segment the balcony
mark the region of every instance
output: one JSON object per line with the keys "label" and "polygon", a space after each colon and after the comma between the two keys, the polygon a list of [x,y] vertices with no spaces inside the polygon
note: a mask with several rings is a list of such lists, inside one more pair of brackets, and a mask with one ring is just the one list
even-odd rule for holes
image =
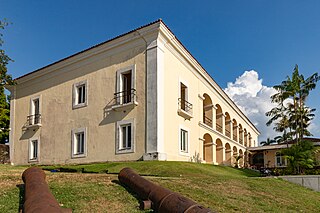
{"label": "balcony", "polygon": [[218,123],[216,123],[216,130],[220,132],[221,133],[223,133],[222,125],[221,125]]}
{"label": "balcony", "polygon": [[243,145],[243,140],[240,136],[239,143]]}
{"label": "balcony", "polygon": [[231,138],[231,135],[230,130],[226,129],[225,130],[225,135],[230,138]]}
{"label": "balcony", "polygon": [[115,111],[125,111],[133,108],[138,105],[138,102],[136,102],[136,91],[135,89],[132,89],[120,92],[114,93],[114,97],[115,103],[112,107],[111,109]]}
{"label": "balcony", "polygon": [[178,101],[179,108],[178,109],[178,114],[186,119],[188,119],[188,120],[192,118],[193,116],[192,117],[193,111],[193,105],[187,101],[183,99],[179,98]]}
{"label": "balcony", "polygon": [[208,118],[210,117],[205,116],[205,114],[203,114],[203,118],[204,124],[205,124],[212,128],[212,119]]}
{"label": "balcony", "polygon": [[36,115],[31,115],[27,116],[27,121],[24,126],[25,129],[34,129],[38,128],[42,126],[41,123],[41,114],[34,114]]}
{"label": "balcony", "polygon": [[[237,141],[237,134],[233,134],[233,140],[236,141]],[[234,129],[234,131],[235,131],[235,130]]]}

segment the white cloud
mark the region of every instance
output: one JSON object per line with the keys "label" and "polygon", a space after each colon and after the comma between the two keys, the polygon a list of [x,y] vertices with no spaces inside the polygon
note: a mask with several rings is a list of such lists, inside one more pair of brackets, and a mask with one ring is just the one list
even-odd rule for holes
{"label": "white cloud", "polygon": [[258,129],[262,133],[259,137],[259,142],[264,140],[268,137],[273,138],[278,135],[272,128],[272,126],[268,127],[265,125],[269,118],[265,114],[266,112],[271,110],[275,105],[271,103],[270,96],[277,92],[271,87],[264,86],[262,83],[262,79],[259,79],[258,73],[253,70],[250,71],[246,71],[239,77],[238,77],[234,83],[229,82],[225,91],[229,96],[237,105]]}

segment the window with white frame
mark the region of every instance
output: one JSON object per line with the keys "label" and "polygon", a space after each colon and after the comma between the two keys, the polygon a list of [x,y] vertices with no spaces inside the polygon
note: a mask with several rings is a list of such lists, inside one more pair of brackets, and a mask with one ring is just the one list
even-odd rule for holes
{"label": "window with white frame", "polygon": [[180,151],[183,152],[188,153],[188,131],[184,130],[185,129],[180,129]]}
{"label": "window with white frame", "polygon": [[286,166],[286,160],[284,155],[281,154],[283,153],[277,152],[276,155],[276,165],[277,167]]}
{"label": "window with white frame", "polygon": [[28,124],[28,125],[32,125],[41,124],[41,120],[40,103],[40,96],[35,97],[31,98],[30,107],[30,113],[28,117],[27,116]]}
{"label": "window with white frame", "polygon": [[86,137],[86,128],[80,128],[72,131],[72,156],[73,158],[80,157],[85,157],[86,155],[86,144],[87,146]]}
{"label": "window with white frame", "polygon": [[117,92],[115,93],[116,103],[119,104],[125,104],[133,102],[135,99],[135,65],[133,65],[128,67],[121,69],[117,71]]}
{"label": "window with white frame", "polygon": [[121,121],[117,122],[117,138],[116,149],[116,153],[123,153],[134,152],[134,128],[133,124],[134,124],[133,120],[128,120],[130,121]]}
{"label": "window with white frame", "polygon": [[77,108],[87,106],[87,96],[88,98],[87,89],[87,81],[82,81],[73,85],[73,108]]}
{"label": "window with white frame", "polygon": [[39,151],[39,140],[37,139],[31,139],[29,143],[30,143],[29,146],[29,160],[32,161],[38,161]]}
{"label": "window with white frame", "polygon": [[131,149],[131,134],[132,130],[131,132],[132,127],[131,124],[127,124],[125,125],[121,125],[120,130],[120,147],[118,148],[123,149]]}

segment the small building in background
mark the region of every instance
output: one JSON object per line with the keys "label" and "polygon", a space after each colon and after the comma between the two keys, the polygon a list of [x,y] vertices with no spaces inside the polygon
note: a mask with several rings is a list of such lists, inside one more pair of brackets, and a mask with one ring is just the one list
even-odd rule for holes
{"label": "small building in background", "polygon": [[[285,156],[281,151],[291,146],[297,142],[295,140],[291,140],[286,143],[275,144],[255,147],[249,147],[248,150],[250,152],[249,157],[249,164],[250,164],[252,168],[258,169],[263,168],[283,168],[287,167],[288,162]],[[320,146],[320,139],[318,138],[304,138],[303,140],[312,142],[315,146]],[[315,156],[318,161],[320,161],[320,153]]]}

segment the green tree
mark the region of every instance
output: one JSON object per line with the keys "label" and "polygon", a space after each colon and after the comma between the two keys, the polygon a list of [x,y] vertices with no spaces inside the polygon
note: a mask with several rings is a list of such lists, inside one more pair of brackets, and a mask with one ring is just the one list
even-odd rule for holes
{"label": "green tree", "polygon": [[[309,77],[305,79],[303,75],[299,73],[298,65],[296,65],[291,76],[287,76],[286,80],[282,81],[280,85],[273,86],[275,90],[276,88],[277,93],[271,96],[271,103],[277,103],[277,106],[268,112],[267,111],[266,115],[271,117],[269,121],[266,124],[268,125],[275,124],[275,130],[279,132],[283,132],[284,135],[289,134],[289,136],[293,136],[297,139],[298,143],[302,140],[303,136],[311,136],[310,132],[308,132],[307,128],[314,116],[313,112],[316,110],[308,108],[305,104],[311,90],[315,89],[316,84],[319,79],[318,73],[315,73]],[[289,131],[287,134],[287,129]]]}
{"label": "green tree", "polygon": [[10,108],[10,107],[5,94],[4,91],[4,86],[7,85],[12,85],[15,83],[12,79],[11,75],[7,74],[7,66],[10,61],[12,61],[8,55],[6,55],[6,54],[2,47],[3,45],[3,38],[2,40],[3,35],[1,31],[4,30],[8,24],[5,19],[4,21],[0,21],[0,143],[4,143],[8,141],[9,131]]}
{"label": "green tree", "polygon": [[301,143],[297,144],[293,144],[291,147],[284,150],[282,152],[286,157],[288,164],[288,168],[290,173],[293,174],[303,174],[307,168],[313,168],[315,161],[314,157],[315,151],[314,147],[312,142],[308,141],[304,141]]}
{"label": "green tree", "polygon": [[273,139],[267,138],[266,141],[263,141],[259,143],[263,146],[270,145],[274,143],[275,143],[277,142]]}

